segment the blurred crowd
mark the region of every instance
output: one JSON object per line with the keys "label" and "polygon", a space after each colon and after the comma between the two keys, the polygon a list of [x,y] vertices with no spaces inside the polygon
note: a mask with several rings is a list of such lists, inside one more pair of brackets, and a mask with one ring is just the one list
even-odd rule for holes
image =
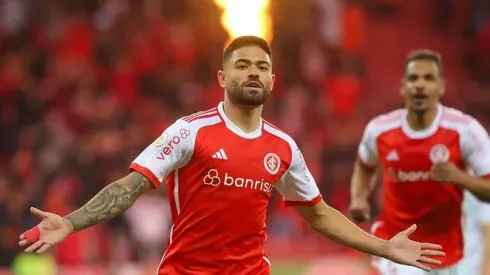
{"label": "blurred crowd", "polygon": [[[169,125],[179,117],[217,105],[224,93],[217,84],[215,73],[220,68],[222,50],[228,36],[220,22],[220,8],[211,0],[70,0],[0,0],[0,266],[10,266],[19,251],[17,241],[19,234],[39,222],[29,212],[29,205],[64,215],[78,208],[107,184],[125,175],[130,162]],[[365,34],[369,18],[398,12],[399,0],[314,0],[306,1],[272,0],[274,70],[278,76],[275,89],[263,115],[297,140],[327,202],[339,209],[346,209],[349,201],[349,180],[357,143],[367,120],[375,114],[396,106],[392,104],[371,104],[373,91],[366,92],[364,47],[370,40]],[[161,258],[171,223],[165,193],[162,188],[142,198],[125,214],[106,223],[73,235],[53,250],[58,263],[70,265],[135,260],[153,260]],[[490,122],[490,88],[490,6],[488,0],[471,1],[466,31],[460,35],[465,42],[460,66],[465,67],[465,87],[472,87],[467,99],[450,102],[465,110],[472,104],[472,110],[479,119]],[[300,238],[305,235],[303,225],[296,216],[282,206],[281,199],[275,194],[270,208],[269,235]],[[441,28],[455,10],[442,1],[436,1],[445,7],[442,14],[434,15],[436,27]]]}

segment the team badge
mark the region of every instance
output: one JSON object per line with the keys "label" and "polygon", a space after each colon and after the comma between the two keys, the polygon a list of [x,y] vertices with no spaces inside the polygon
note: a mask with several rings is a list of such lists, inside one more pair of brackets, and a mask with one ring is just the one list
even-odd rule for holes
{"label": "team badge", "polygon": [[431,149],[429,155],[430,159],[434,164],[441,163],[445,163],[449,160],[450,154],[449,150],[445,145],[441,144],[435,144]]}
{"label": "team badge", "polygon": [[163,145],[167,139],[168,137],[168,135],[165,131],[163,134],[156,139],[153,143],[154,146],[159,147]]}
{"label": "team badge", "polygon": [[269,153],[265,155],[264,160],[264,166],[267,171],[271,174],[274,175],[278,173],[280,166],[280,159],[278,155],[274,153]]}

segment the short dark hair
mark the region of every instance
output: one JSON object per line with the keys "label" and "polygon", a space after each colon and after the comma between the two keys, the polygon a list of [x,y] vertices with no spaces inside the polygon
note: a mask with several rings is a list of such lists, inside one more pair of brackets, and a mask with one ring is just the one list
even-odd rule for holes
{"label": "short dark hair", "polygon": [[409,53],[406,58],[405,61],[404,67],[406,72],[407,67],[410,62],[420,60],[426,60],[431,61],[435,63],[439,69],[439,72],[441,76],[443,73],[442,57],[439,53],[428,49],[419,49],[421,50],[416,50]]}
{"label": "short dark hair", "polygon": [[223,51],[223,63],[228,59],[233,52],[241,48],[248,46],[256,46],[262,49],[263,50],[272,58],[272,53],[271,48],[268,42],[264,39],[260,37],[256,36],[241,36],[232,40]]}

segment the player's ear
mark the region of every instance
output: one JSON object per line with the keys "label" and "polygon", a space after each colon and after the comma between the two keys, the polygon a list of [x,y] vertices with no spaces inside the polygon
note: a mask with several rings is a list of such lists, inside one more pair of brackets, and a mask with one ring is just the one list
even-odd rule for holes
{"label": "player's ear", "polygon": [[274,74],[272,74],[271,90],[272,91],[274,86],[276,75]]}
{"label": "player's ear", "polygon": [[445,78],[441,78],[441,85],[440,92],[439,96],[440,96],[444,95],[445,91],[446,84],[446,80]]}
{"label": "player's ear", "polygon": [[223,88],[227,87],[226,86],[225,79],[226,78],[225,73],[223,70],[219,70],[217,74],[217,78],[220,86]]}
{"label": "player's ear", "polygon": [[405,85],[403,77],[400,81],[400,85],[399,92],[401,96],[404,96],[405,94],[404,83]]}

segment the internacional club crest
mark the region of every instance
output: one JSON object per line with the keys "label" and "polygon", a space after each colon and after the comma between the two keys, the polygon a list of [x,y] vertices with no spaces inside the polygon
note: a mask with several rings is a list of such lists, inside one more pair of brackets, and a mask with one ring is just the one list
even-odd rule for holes
{"label": "internacional club crest", "polygon": [[435,164],[441,163],[445,163],[449,160],[450,156],[450,152],[448,148],[445,145],[441,144],[435,144],[431,149],[429,155],[431,162]]}
{"label": "internacional club crest", "polygon": [[271,174],[274,175],[278,173],[280,166],[280,159],[278,155],[274,153],[269,153],[265,155],[264,160],[264,166],[267,171]]}

